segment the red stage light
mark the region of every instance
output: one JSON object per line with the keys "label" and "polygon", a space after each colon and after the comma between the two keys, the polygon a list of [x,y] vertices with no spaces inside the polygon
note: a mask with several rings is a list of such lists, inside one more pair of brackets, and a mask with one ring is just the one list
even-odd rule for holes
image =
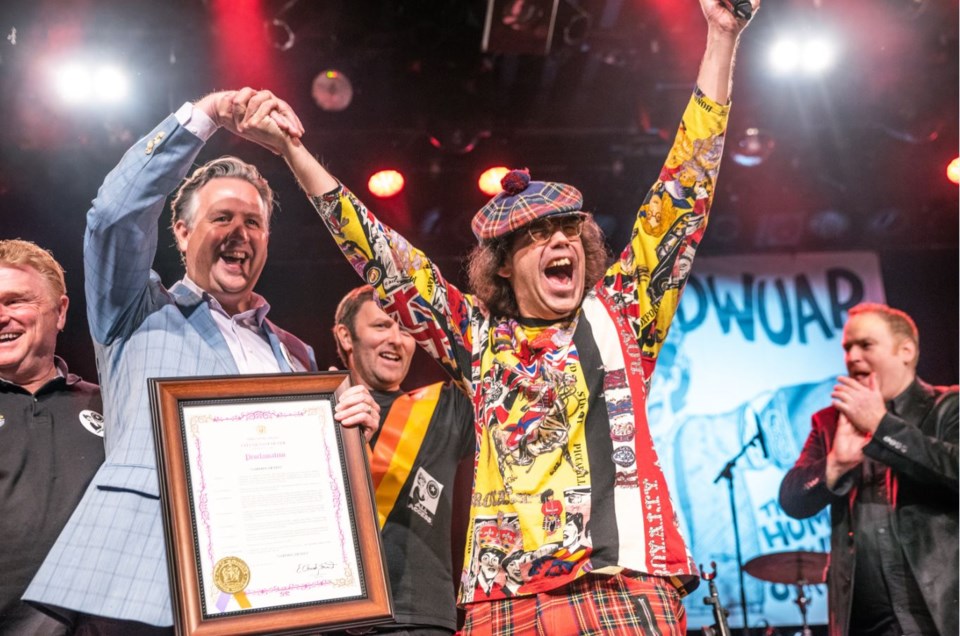
{"label": "red stage light", "polygon": [[955,184],[960,184],[960,157],[957,157],[949,163],[946,171],[948,179]]}
{"label": "red stage light", "polygon": [[231,87],[251,86],[256,87],[267,87],[279,94],[285,94],[284,87],[279,80],[285,74],[278,72],[273,63],[271,45],[264,27],[269,23],[265,0],[213,0],[209,4],[213,19],[213,47],[214,63],[218,79],[218,84]]}
{"label": "red stage light", "polygon": [[478,181],[478,188],[485,194],[492,197],[498,194],[502,191],[501,181],[505,175],[509,172],[508,168],[501,166],[497,166],[485,170],[481,175]]}
{"label": "red stage light", "polygon": [[373,195],[381,198],[385,198],[393,196],[401,192],[405,184],[405,180],[402,174],[395,170],[380,170],[372,175],[368,181],[368,188]]}

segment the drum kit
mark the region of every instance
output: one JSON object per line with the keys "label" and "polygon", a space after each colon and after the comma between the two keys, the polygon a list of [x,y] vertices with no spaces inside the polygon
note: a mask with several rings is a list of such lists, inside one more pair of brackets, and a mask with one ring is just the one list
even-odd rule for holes
{"label": "drum kit", "polygon": [[752,559],[744,565],[744,571],[757,579],[769,582],[796,586],[797,596],[795,602],[800,609],[802,620],[802,635],[807,636],[811,633],[807,621],[807,608],[809,600],[804,591],[805,586],[825,583],[829,557],[829,553],[802,551],[788,551],[762,555]]}

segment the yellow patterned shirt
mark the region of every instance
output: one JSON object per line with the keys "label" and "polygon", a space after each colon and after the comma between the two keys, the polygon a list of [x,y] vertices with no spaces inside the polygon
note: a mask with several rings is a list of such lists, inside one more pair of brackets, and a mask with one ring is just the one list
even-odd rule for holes
{"label": "yellow patterned shirt", "polygon": [[690,99],[665,165],[637,213],[631,239],[571,319],[555,322],[532,321],[493,315],[477,300],[449,283],[425,255],[371,214],[353,194],[343,188],[312,200],[351,265],[379,292],[384,306],[474,399],[477,443],[474,486],[460,598],[465,603],[530,594],[559,587],[588,572],[629,570],[669,578],[683,591],[697,586],[696,570],[681,535],[646,420],[646,399],[650,378],[706,226],[722,150],[728,107],[716,104],[698,92]]}

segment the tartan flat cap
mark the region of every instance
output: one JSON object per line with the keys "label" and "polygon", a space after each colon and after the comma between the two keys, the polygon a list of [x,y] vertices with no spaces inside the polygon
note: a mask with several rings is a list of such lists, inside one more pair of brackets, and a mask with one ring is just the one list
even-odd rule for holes
{"label": "tartan flat cap", "polygon": [[490,240],[504,236],[542,217],[579,212],[582,207],[582,195],[577,189],[569,185],[551,182],[531,181],[528,169],[510,171],[501,181],[503,191],[491,199],[474,217],[471,224],[472,231],[479,241]]}

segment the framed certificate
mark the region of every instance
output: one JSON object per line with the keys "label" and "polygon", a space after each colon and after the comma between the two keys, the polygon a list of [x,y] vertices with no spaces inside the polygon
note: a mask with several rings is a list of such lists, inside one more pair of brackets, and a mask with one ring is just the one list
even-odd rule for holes
{"label": "framed certificate", "polygon": [[347,385],[345,372],[157,379],[149,380],[169,571],[177,634],[203,636],[313,633],[330,629],[391,623],[392,608],[364,442],[359,431],[343,429],[333,418],[337,396]]}

